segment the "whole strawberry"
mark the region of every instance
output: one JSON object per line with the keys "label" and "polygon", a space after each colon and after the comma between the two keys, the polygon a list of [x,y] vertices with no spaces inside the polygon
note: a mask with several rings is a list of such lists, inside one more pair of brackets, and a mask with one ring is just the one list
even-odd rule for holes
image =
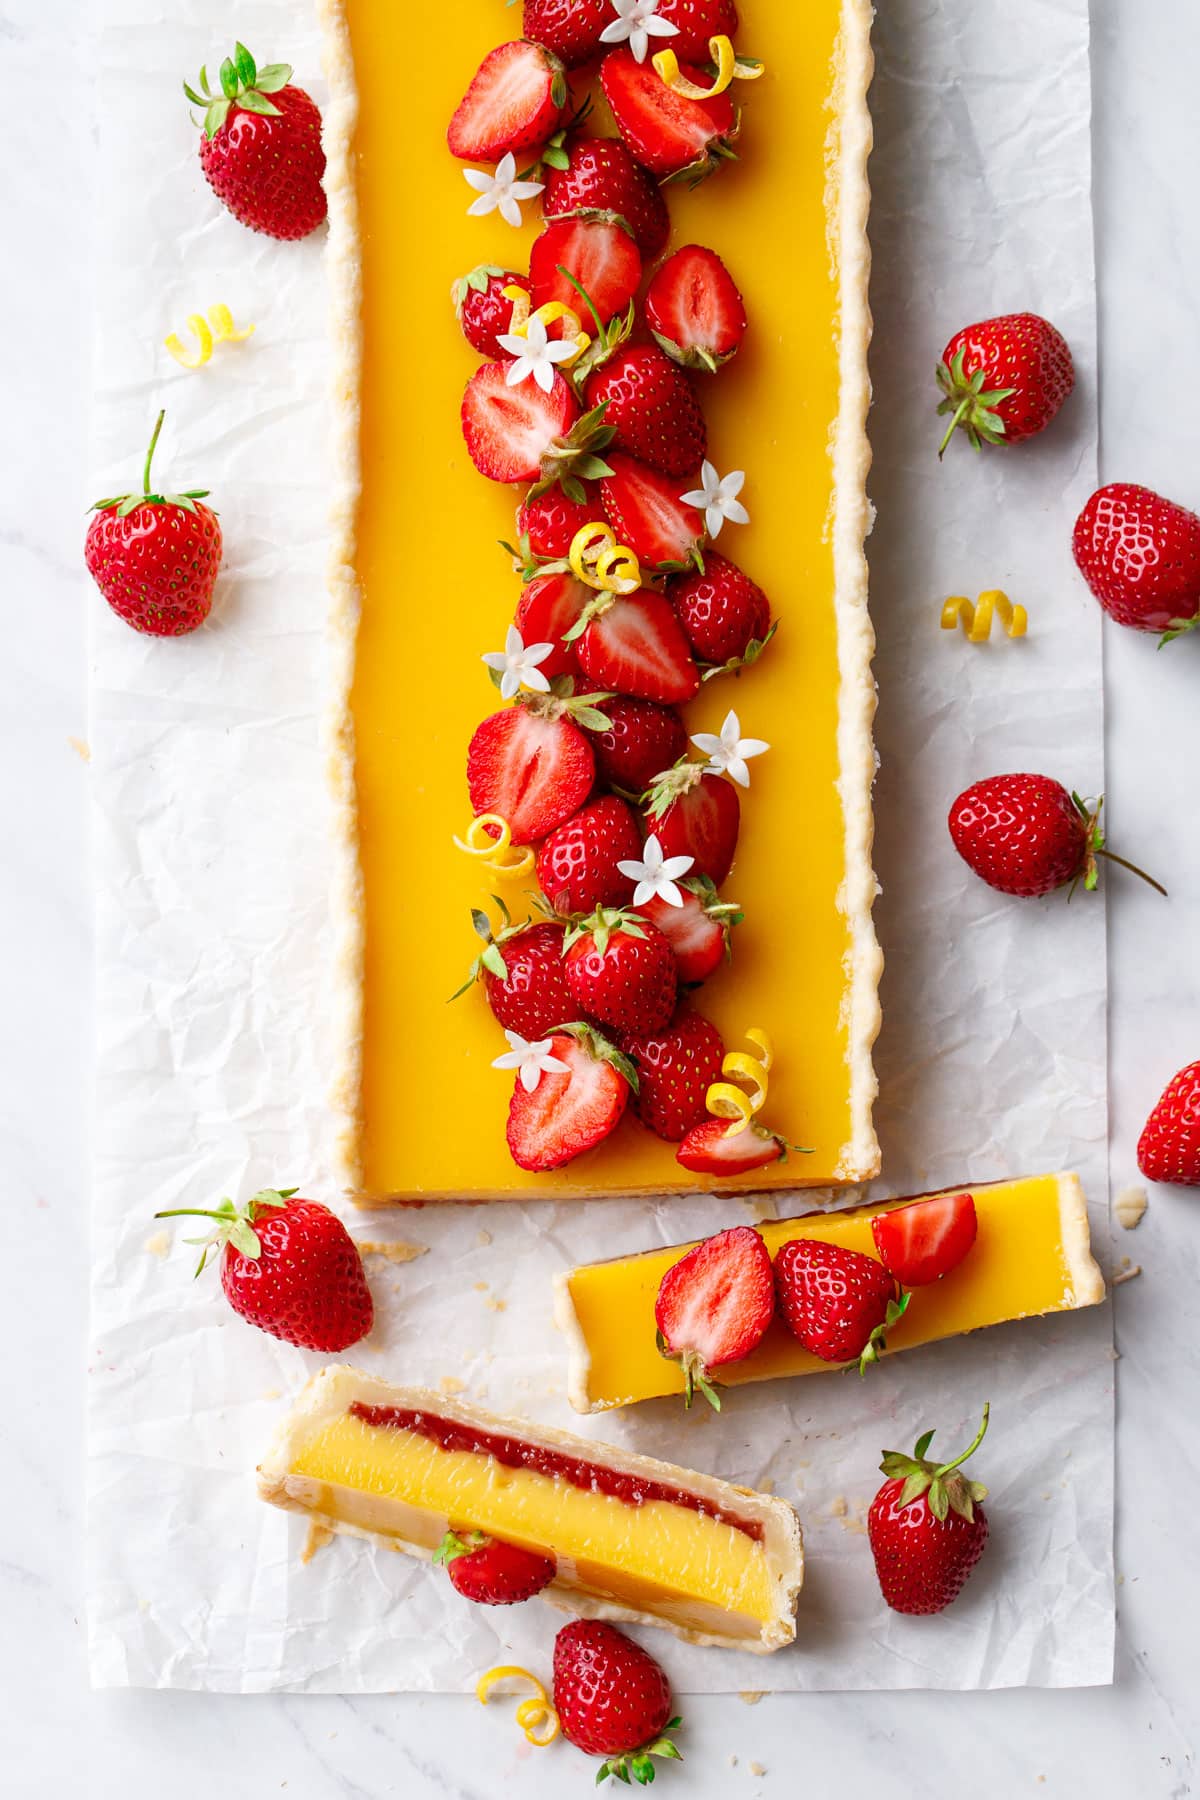
{"label": "whole strawberry", "polygon": [[1200,1062],[1192,1062],[1184,1067],[1171,1079],[1149,1116],[1139,1139],[1137,1150],[1138,1168],[1148,1180],[1187,1186],[1200,1186]]}
{"label": "whole strawberry", "polygon": [[764,591],[730,560],[710,550],[704,557],[704,571],[694,570],[668,580],[666,592],[699,663],[732,672],[757,660],[773,633],[770,604]]}
{"label": "whole strawberry", "polygon": [[682,477],[690,474],[708,453],[704,418],[687,374],[656,345],[639,344],[619,350],[587,381],[584,398],[589,409],[605,404],[604,424],[613,429],[613,448],[634,457],[664,475]]}
{"label": "whole strawberry", "polygon": [[562,154],[563,167],[547,165],[544,170],[543,212],[547,221],[600,211],[619,215],[629,226],[645,263],[659,257],[669,238],[670,223],[667,205],[661,191],[619,140],[607,138],[574,138]]}
{"label": "whole strawberry", "polygon": [[1097,858],[1103,857],[1131,870],[1164,894],[1162,886],[1108,849],[1098,822],[1102,800],[1091,808],[1057,781],[1039,774],[1017,773],[986,778],[963,791],[953,803],[947,821],[957,851],[979,877],[996,890],[1020,897],[1039,897],[1080,879],[1089,892],[1098,885]]}
{"label": "whole strawberry", "polygon": [[565,559],[579,530],[596,519],[600,510],[598,500],[587,499],[587,491],[581,482],[582,499],[574,500],[565,495],[557,484],[523,502],[517,513],[517,535],[525,559]]}
{"label": "whole strawberry", "polygon": [[567,68],[575,67],[599,53],[601,46],[601,33],[613,15],[609,0],[524,0],[522,28],[522,36],[552,51]]}
{"label": "whole strawberry", "polygon": [[229,1303],[240,1316],[268,1334],[305,1349],[337,1354],[369,1334],[373,1323],[373,1304],[357,1246],[335,1214],[320,1202],[298,1197],[295,1189],[258,1191],[241,1210],[226,1198],[218,1209],[173,1209],[154,1215],[159,1218],[194,1216],[215,1220],[215,1229],[202,1241],[203,1251],[195,1274],[201,1274],[214,1247],[219,1252],[222,1286]]}
{"label": "whole strawberry", "polygon": [[941,1612],[956,1598],[983,1553],[988,1537],[988,1521],[981,1504],[988,1489],[958,1472],[982,1441],[988,1425],[989,1407],[985,1405],[981,1427],[968,1449],[949,1463],[937,1464],[925,1459],[934,1431],[922,1434],[911,1457],[899,1452],[885,1452],[880,1467],[889,1478],[879,1489],[868,1513],[868,1535],[883,1596],[892,1611],[920,1615]]}
{"label": "whole strawberry", "polygon": [[620,861],[638,858],[643,843],[635,814],[625,801],[611,794],[589,802],[576,815],[549,835],[538,850],[536,861],[538,883],[551,908],[561,916],[590,912],[600,906],[619,906],[630,898],[633,883],[619,868]]}
{"label": "whole strawberry", "polygon": [[165,415],[159,412],[145,461],[142,493],[97,501],[85,540],[85,564],[109,605],[127,623],[148,635],[181,636],[198,628],[209,615],[222,552],[222,535],[216,513],[199,503],[209,490],[168,493],[152,492],[150,482],[152,461]]}
{"label": "whole strawberry", "polygon": [[615,696],[602,704],[608,723],[605,731],[590,733],[599,778],[629,794],[640,795],[659,773],[673,766],[686,751],[688,739],[682,716],[675,708],[632,697]]}
{"label": "whole strawberry", "polygon": [[775,1259],[776,1290],[781,1314],[793,1335],[810,1353],[831,1364],[858,1361],[862,1373],[886,1346],[886,1332],[906,1310],[907,1296],[901,1298],[897,1284],[881,1263],[862,1253],[810,1238],[786,1242]]}
{"label": "whole strawberry", "polygon": [[670,944],[658,930],[634,913],[603,907],[567,931],[566,979],[578,1011],[623,1033],[646,1035],[663,1029],[674,1011],[677,989],[676,963]]}
{"label": "whole strawberry", "polygon": [[706,1115],[705,1099],[709,1086],[720,1079],[724,1047],[720,1033],[710,1021],[685,1006],[666,1027],[653,1033],[621,1036],[620,1047],[631,1057],[639,1073],[639,1090],[634,1107],[642,1123],[665,1141],[679,1143]]}
{"label": "whole strawberry", "polygon": [[1119,482],[1102,488],[1091,496],[1076,521],[1072,546],[1077,567],[1103,608],[1118,623],[1141,631],[1162,633],[1165,642],[1200,623],[1200,516],[1144,487]]}
{"label": "whole strawberry", "polygon": [[474,930],[485,947],[472,964],[466,982],[451,998],[456,999],[467,992],[475,982],[482,979],[487,1003],[500,1025],[532,1040],[540,1039],[558,1025],[571,1018],[576,1010],[567,988],[563,955],[564,927],[550,922],[513,924],[503,900],[493,896],[502,916],[502,928],[495,934],[487,914],[480,909],[471,910]]}
{"label": "whole strawberry", "polygon": [[467,341],[483,355],[494,360],[512,360],[499,341],[500,336],[511,334],[514,302],[504,290],[514,288],[529,294],[532,288],[528,278],[494,264],[480,264],[452,285],[451,296],[460,326]]}
{"label": "whole strawberry", "polygon": [[761,1236],[747,1225],[725,1230],[699,1244],[665,1273],[654,1305],[659,1352],[680,1362],[685,1378],[685,1403],[689,1408],[697,1387],[715,1410],[721,1411],[721,1399],[709,1377],[712,1370],[743,1359],[758,1346],[773,1319],[775,1304],[772,1265]]}
{"label": "whole strawberry", "polygon": [[239,42],[232,59],[227,57],[220,67],[220,94],[210,92],[206,70],[200,70],[199,93],[184,83],[186,98],[204,112],[204,130],[200,145],[200,162],[207,181],[223,205],[245,226],[280,240],[297,240],[310,234],[326,218],[327,206],[323,183],[325,155],[321,139],[321,113],[307,92],[290,84],[291,66],[277,63],[258,69],[249,51]]}
{"label": "whole strawberry", "polygon": [[477,1604],[508,1605],[521,1603],[542,1591],[555,1577],[556,1565],[553,1559],[474,1531],[459,1534],[448,1530],[433,1558],[434,1562],[445,1566],[451,1583],[460,1594]]}
{"label": "whole strawberry", "polygon": [[679,1751],[665,1734],[679,1726],[679,1718],[671,1718],[671,1694],[666,1675],[650,1654],[610,1623],[579,1619],[563,1627],[556,1636],[553,1660],[553,1700],[564,1736],[584,1753],[605,1759],[596,1783],[610,1776],[647,1785],[654,1779],[653,1757],[681,1760]]}
{"label": "whole strawberry", "polygon": [[1076,377],[1069,347],[1059,331],[1043,317],[1025,311],[984,320],[955,333],[945,348],[936,373],[943,397],[938,413],[953,415],[938,451],[943,456],[956,429],[962,429],[975,449],[987,444],[1017,444],[1039,433],[1051,422],[1073,390]]}

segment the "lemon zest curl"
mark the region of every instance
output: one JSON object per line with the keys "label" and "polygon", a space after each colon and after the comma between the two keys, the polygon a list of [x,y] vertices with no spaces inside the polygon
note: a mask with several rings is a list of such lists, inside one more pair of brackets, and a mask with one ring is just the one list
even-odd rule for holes
{"label": "lemon zest curl", "polygon": [[516,1720],[528,1742],[535,1747],[546,1747],[556,1739],[560,1732],[559,1718],[542,1684],[533,1674],[521,1667],[513,1665],[502,1665],[487,1671],[476,1683],[476,1695],[481,1704],[486,1705],[495,1686],[502,1681],[520,1681],[532,1687],[533,1693],[521,1701],[516,1708]]}
{"label": "lemon zest curl", "polygon": [[528,875],[535,867],[535,854],[531,846],[514,846],[510,824],[500,814],[484,813],[473,818],[464,840],[454,836],[454,845],[468,855],[481,859],[482,865],[497,876],[514,879]]}

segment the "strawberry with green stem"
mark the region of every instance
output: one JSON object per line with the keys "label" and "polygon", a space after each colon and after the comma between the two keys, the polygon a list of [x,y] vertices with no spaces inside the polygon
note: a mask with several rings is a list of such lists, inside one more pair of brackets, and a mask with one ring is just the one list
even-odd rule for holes
{"label": "strawberry with green stem", "polygon": [[926,1456],[935,1432],[927,1430],[918,1440],[911,1456],[893,1451],[885,1452],[880,1467],[889,1479],[879,1488],[868,1514],[868,1536],[883,1597],[891,1609],[904,1614],[928,1615],[943,1611],[957,1596],[982,1555],[990,1529],[981,1503],[988,1493],[986,1486],[963,1475],[961,1467],[980,1445],[988,1427],[990,1407],[985,1404],[980,1429],[966,1451],[948,1462],[936,1464]]}
{"label": "strawberry with green stem", "polygon": [[319,109],[306,91],[291,84],[292,68],[284,63],[258,68],[251,53],[239,41],[232,58],[226,58],[219,69],[219,94],[211,92],[206,69],[201,69],[199,91],[184,83],[185,96],[204,116],[199,158],[206,179],[222,204],[246,227],[281,240],[297,240],[310,234],[326,218],[327,206],[323,183],[325,164]]}
{"label": "strawberry with green stem", "polygon": [[780,1313],[795,1339],[809,1352],[824,1361],[837,1364],[857,1363],[862,1374],[886,1347],[886,1334],[908,1309],[909,1295],[900,1293],[898,1284],[880,1261],[838,1244],[803,1238],[785,1242],[775,1258],[775,1277]]}
{"label": "strawberry with green stem", "polygon": [[515,301],[504,291],[515,287],[529,296],[531,287],[528,277],[509,270],[500,265],[483,263],[453,283],[451,297],[459,324],[468,343],[483,355],[494,360],[511,360],[511,353],[499,341],[501,337],[511,334]]}
{"label": "strawberry with green stem", "polygon": [[570,927],[565,942],[567,984],[580,1012],[622,1033],[645,1035],[662,1029],[673,1014],[677,993],[677,978],[673,953],[664,935],[634,912],[602,907]]}
{"label": "strawberry with green stem", "polygon": [[1019,772],[982,779],[960,793],[951,806],[947,822],[955,848],[974,873],[995,890],[1019,897],[1040,897],[1069,884],[1072,892],[1081,880],[1087,892],[1098,887],[1100,857],[1129,870],[1165,896],[1166,890],[1156,880],[1109,849],[1099,822],[1103,798],[1090,805],[1054,779],[1033,773]]}
{"label": "strawberry with green stem", "polygon": [[671,1715],[671,1692],[665,1673],[649,1653],[610,1623],[594,1620],[575,1620],[558,1631],[553,1654],[553,1700],[564,1737],[584,1753],[605,1759],[595,1778],[598,1785],[609,1777],[645,1785],[654,1781],[653,1757],[683,1760],[667,1733],[679,1727],[680,1719]]}
{"label": "strawberry with green stem", "polygon": [[555,1578],[556,1564],[554,1559],[475,1531],[458,1532],[449,1530],[431,1559],[435,1564],[445,1567],[451,1583],[462,1596],[478,1605],[509,1605],[522,1603],[540,1593]]}
{"label": "strawberry with green stem", "polygon": [[994,317],[964,328],[948,341],[936,373],[943,398],[937,411],[951,420],[938,450],[942,458],[956,430],[962,430],[976,451],[984,445],[1016,445],[1046,428],[1074,389],[1075,375],[1070,349],[1062,335],[1049,321],[1035,314],[1025,312]]}
{"label": "strawberry with green stem", "polygon": [[497,931],[483,909],[471,910],[472,926],[485,947],[472,963],[465,983],[449,998],[457,1000],[481,980],[488,1006],[501,1026],[516,1031],[530,1041],[542,1038],[576,1010],[566,985],[563,952],[564,927],[560,924],[529,919],[514,924],[504,900],[492,895],[502,923]]}
{"label": "strawberry with green stem", "polygon": [[[511,1051],[493,1066],[518,1068],[509,1107],[506,1137],[510,1153],[519,1167],[534,1174],[556,1170],[596,1147],[616,1129],[638,1084],[632,1063],[594,1027],[581,1022],[562,1026],[544,1040],[529,1043],[510,1034]],[[532,1071],[532,1084],[525,1078],[527,1069]]]}

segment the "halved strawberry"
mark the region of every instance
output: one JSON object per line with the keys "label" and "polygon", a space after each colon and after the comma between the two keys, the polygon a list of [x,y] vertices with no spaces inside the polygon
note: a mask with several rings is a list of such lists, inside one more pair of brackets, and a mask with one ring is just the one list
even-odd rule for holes
{"label": "halved strawberry", "polygon": [[760,1235],[745,1225],[725,1230],[699,1244],[668,1270],[661,1282],[654,1307],[660,1352],[680,1362],[685,1378],[685,1404],[690,1407],[696,1387],[716,1410],[721,1411],[721,1400],[709,1378],[711,1370],[745,1359],[760,1343],[774,1316],[775,1298],[772,1262]]}
{"label": "halved strawberry", "polygon": [[585,329],[589,329],[586,303],[563,269],[583,288],[603,323],[626,311],[641,282],[642,264],[637,245],[625,224],[614,215],[569,219],[548,225],[534,242],[529,257],[534,309],[555,301],[567,305],[583,318]]}
{"label": "halved strawberry", "polygon": [[[467,776],[473,813],[497,813],[509,823],[514,843],[525,844],[539,840],[572,816],[585,801],[594,781],[594,758],[590,743],[572,715],[573,703],[540,696],[528,703],[518,703],[485,719],[474,732],[468,751]],[[586,722],[593,723],[597,715],[585,707]]]}
{"label": "halved strawberry", "polygon": [[713,372],[738,351],[748,326],[743,298],[721,258],[709,248],[689,244],[676,251],[655,275],[645,295],[646,320],[659,345],[670,358],[686,367]]}
{"label": "halved strawberry", "polygon": [[511,333],[514,301],[506,296],[505,289],[516,287],[529,295],[530,283],[527,277],[493,264],[481,264],[453,284],[451,294],[460,326],[467,341],[483,355],[496,360],[511,360],[511,354],[499,344],[499,336]]}
{"label": "halved strawberry", "polygon": [[784,1141],[753,1122],[733,1136],[727,1136],[729,1121],[722,1119],[709,1119],[693,1128],[684,1139],[676,1154],[676,1161],[692,1172],[728,1177],[765,1167],[781,1158],[785,1152]]}
{"label": "halved strawberry", "polygon": [[708,449],[704,418],[688,377],[655,345],[641,344],[620,349],[588,379],[584,391],[588,408],[605,403],[605,424],[614,430],[613,448],[631,455],[664,475],[679,477],[689,474],[704,460]]}
{"label": "halved strawberry", "polygon": [[676,763],[686,751],[688,739],[683,719],[677,711],[647,700],[616,696],[604,702],[604,712],[609,722],[606,731],[591,734],[598,775],[601,780],[636,797],[645,791],[657,774]]}
{"label": "halved strawberry", "polygon": [[686,876],[678,885],[683,896],[683,905],[675,906],[656,896],[637,909],[666,936],[675,954],[680,985],[694,986],[708,979],[730,956],[731,929],[742,921],[743,913],[735,902],[722,902],[712,881],[706,876]]}
{"label": "halved strawberry", "polygon": [[693,489],[700,480],[665,476],[630,457],[615,451],[608,459],[610,473],[601,481],[601,498],[605,514],[620,542],[631,548],[644,568],[676,570],[701,562],[701,553],[706,537],[702,513],[682,500],[681,492]]}
{"label": "halved strawberry", "polygon": [[559,126],[570,100],[562,63],[541,45],[519,40],[499,45],[483,59],[450,123],[446,137],[452,154],[462,159],[497,163],[509,152],[516,154],[543,143]]}
{"label": "halved strawberry", "polygon": [[566,558],[579,529],[597,519],[601,510],[599,500],[591,498],[586,490],[581,501],[570,500],[558,486],[541,494],[527,498],[518,510],[516,525],[519,542],[531,558],[553,560]]}
{"label": "halved strawberry", "polygon": [[722,776],[705,770],[703,764],[683,762],[658,776],[647,793],[647,816],[660,841],[665,856],[692,855],[695,866],[692,874],[707,875],[717,888],[725,881],[732,867],[740,826],[740,805],[736,787]]}
{"label": "halved strawberry", "polygon": [[680,625],[668,602],[653,589],[643,588],[630,595],[598,594],[592,598],[577,624],[576,652],[584,672],[594,681],[618,694],[646,699],[662,704],[681,703],[693,697],[700,687],[700,676]]}
{"label": "halved strawberry", "polygon": [[735,0],[657,0],[656,13],[661,20],[675,27],[676,35],[669,39],[670,46],[680,59],[701,64],[708,62],[710,39],[716,35],[734,37],[738,31],[739,19]]}
{"label": "halved strawberry", "polygon": [[518,1075],[509,1107],[506,1137],[511,1155],[519,1167],[535,1173],[558,1169],[603,1141],[618,1125],[638,1081],[631,1064],[601,1034],[582,1024],[550,1037],[549,1054],[566,1065],[566,1073],[543,1072],[531,1092]]}
{"label": "halved strawberry", "polygon": [[[630,49],[624,48],[607,55],[600,70],[603,91],[622,138],[638,162],[659,178],[684,177],[692,181],[699,180],[735,154],[731,147],[738,134],[738,115],[728,93],[700,100],[690,99],[667,86],[649,61],[639,65]],[[681,65],[684,76],[702,87],[709,78],[692,66]]]}
{"label": "halved strawberry", "polygon": [[504,363],[490,362],[481,366],[466,384],[461,411],[462,432],[470,455],[479,473],[499,483],[535,482],[534,495],[560,482],[569,498],[583,497],[582,479],[595,479],[610,472],[610,465],[595,454],[612,438],[598,413],[582,415],[568,381],[556,371],[549,394],[532,380],[509,387]]}
{"label": "halved strawberry", "polygon": [[554,647],[551,653],[538,667],[550,681],[561,675],[579,676],[580,667],[574,642],[563,642],[567,634],[575,626],[592,597],[592,591],[571,574],[550,572],[536,577],[525,586],[517,606],[515,621],[525,645],[551,643]]}
{"label": "halved strawberry", "polygon": [[581,1013],[624,1033],[647,1034],[661,1029],[673,1015],[678,985],[671,946],[657,929],[630,912],[601,908],[567,932],[566,973],[568,987]]}
{"label": "halved strawberry", "polygon": [[620,141],[606,138],[575,138],[568,141],[566,167],[547,167],[544,172],[543,214],[547,221],[596,212],[616,214],[628,224],[646,264],[656,259],[667,245],[671,223],[663,194]]}
{"label": "halved strawberry", "polygon": [[973,1197],[966,1192],[939,1196],[878,1215],[872,1222],[872,1233],[882,1264],[905,1287],[923,1286],[944,1277],[968,1255],[977,1237],[977,1217]]}
{"label": "halved strawberry", "polygon": [[[719,1031],[711,1022],[689,1008],[681,1007],[669,1024],[658,1031],[640,1035],[622,1035],[619,1045],[634,1061],[639,1077],[639,1090],[635,1105],[640,1121],[663,1140],[677,1143],[706,1116],[705,1098],[709,1087],[720,1079],[724,1047]],[[638,909],[645,918],[647,908]]]}
{"label": "halved strawberry", "polygon": [[616,865],[622,860],[639,860],[643,843],[635,814],[623,799],[609,794],[584,806],[575,816],[550,834],[537,853],[536,869],[539,887],[554,911],[561,915],[590,912],[600,906],[618,907],[629,901],[633,883]]}
{"label": "halved strawberry", "polygon": [[764,591],[732,561],[709,550],[703,572],[694,570],[671,579],[665,590],[698,661],[712,669],[734,670],[756,661],[771,636],[770,604]]}
{"label": "halved strawberry", "polygon": [[613,16],[609,0],[524,0],[523,17],[523,36],[544,46],[556,54],[567,67],[576,67],[598,54],[601,48],[601,32]]}

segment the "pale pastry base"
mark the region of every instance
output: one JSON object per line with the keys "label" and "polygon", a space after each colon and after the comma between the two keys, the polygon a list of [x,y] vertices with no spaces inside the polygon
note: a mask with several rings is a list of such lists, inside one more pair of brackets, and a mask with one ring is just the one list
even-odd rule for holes
{"label": "pale pastry base", "polygon": [[342,1416],[353,1403],[416,1408],[490,1432],[499,1432],[694,1493],[729,1513],[760,1526],[776,1604],[774,1616],[760,1626],[700,1602],[666,1601],[656,1609],[636,1610],[573,1586],[571,1566],[560,1558],[557,1579],[540,1597],[560,1610],[580,1616],[661,1627],[690,1642],[766,1654],[794,1641],[795,1611],[804,1570],[801,1530],[794,1510],[783,1500],[621,1449],[524,1420],[496,1416],[458,1398],[425,1389],[396,1387],[344,1365],[328,1366],[311,1379],[279,1427],[258,1470],[258,1493],[267,1503],[304,1515],[334,1533],[367,1538],[428,1562],[449,1524],[394,1500],[345,1492],[357,1516],[352,1522],[321,1509],[329,1485],[290,1472],[302,1449],[325,1425]]}

